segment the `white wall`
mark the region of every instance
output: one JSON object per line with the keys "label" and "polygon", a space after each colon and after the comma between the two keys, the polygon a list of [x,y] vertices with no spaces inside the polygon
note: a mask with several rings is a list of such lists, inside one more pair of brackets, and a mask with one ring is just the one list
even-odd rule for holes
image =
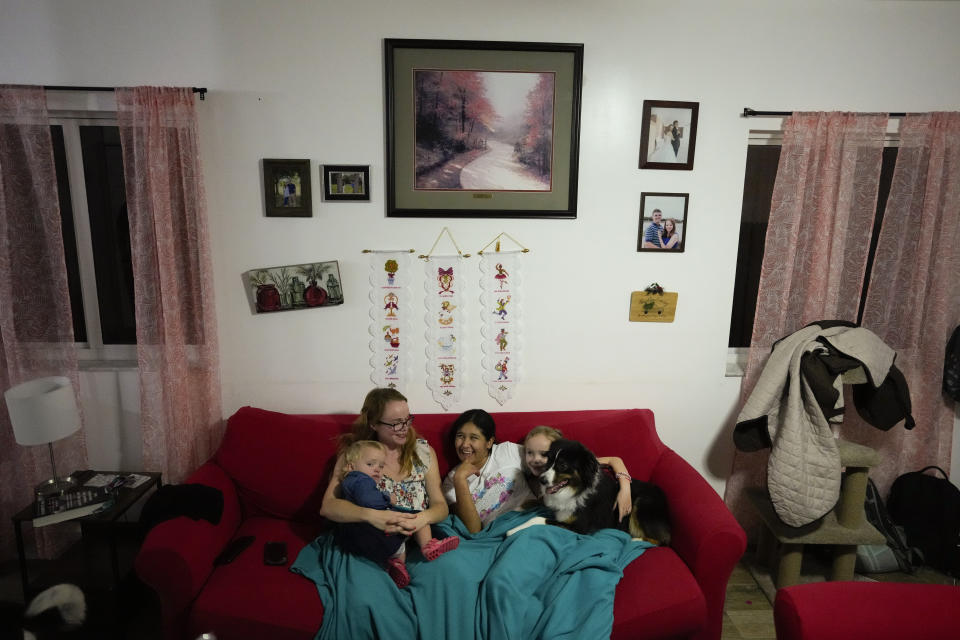
{"label": "white wall", "polygon": [[[747,133],[759,123],[738,117],[742,108],[880,111],[956,110],[960,101],[956,71],[960,55],[960,3],[912,1],[679,2],[538,0],[354,2],[279,0],[169,0],[162,2],[119,0],[0,0],[0,83],[207,86],[211,91],[199,107],[218,304],[224,410],[228,414],[244,404],[297,412],[355,411],[369,387],[365,248],[428,248],[446,224],[462,247],[473,253],[503,230],[532,249],[526,260],[526,379],[506,410],[648,407],[655,411],[662,438],[722,489],[731,454],[729,427],[740,379],[724,377]],[[382,40],[386,37],[578,42],[585,44],[578,219],[571,221],[385,219]],[[319,194],[319,163],[370,164],[373,195],[371,203],[324,203],[315,195],[313,219],[267,219],[263,216],[259,164],[262,157],[312,158],[314,194]],[[260,316],[250,314],[239,274],[251,268],[339,259],[347,302],[340,307]],[[700,101],[696,163],[694,172],[637,170],[643,99]],[[668,256],[634,252],[642,191],[690,192],[686,253]],[[673,324],[629,323],[629,295],[655,281],[680,294],[677,318]],[[495,410],[479,379],[479,321],[472,324],[471,382],[457,411],[476,406]],[[419,376],[406,390],[414,412],[438,412]]]}

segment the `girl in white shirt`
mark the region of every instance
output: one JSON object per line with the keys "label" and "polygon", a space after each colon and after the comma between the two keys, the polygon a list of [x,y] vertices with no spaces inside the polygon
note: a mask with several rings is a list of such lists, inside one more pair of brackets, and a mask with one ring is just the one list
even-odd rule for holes
{"label": "girl in white shirt", "polygon": [[520,445],[511,442],[495,443],[495,424],[490,414],[481,409],[472,409],[461,414],[453,423],[454,446],[461,463],[449,472],[443,483],[443,491],[453,513],[459,516],[470,532],[476,533],[486,524],[505,512],[521,508],[534,497],[530,491],[523,469]]}

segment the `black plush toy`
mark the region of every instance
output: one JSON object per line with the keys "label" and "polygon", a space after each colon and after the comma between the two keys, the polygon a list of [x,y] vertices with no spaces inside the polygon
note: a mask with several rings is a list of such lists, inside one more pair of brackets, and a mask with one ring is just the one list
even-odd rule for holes
{"label": "black plush toy", "polygon": [[81,627],[86,619],[86,601],[83,593],[77,586],[70,584],[60,584],[49,588],[37,595],[27,606],[17,603],[0,602],[0,640],[52,640],[58,638],[70,638],[70,632]]}

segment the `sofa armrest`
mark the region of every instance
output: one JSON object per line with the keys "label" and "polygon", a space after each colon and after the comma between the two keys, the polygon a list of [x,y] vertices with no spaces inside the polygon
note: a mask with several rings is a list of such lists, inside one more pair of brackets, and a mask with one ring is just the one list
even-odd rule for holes
{"label": "sofa armrest", "polygon": [[663,489],[667,496],[672,525],[672,547],[688,566],[705,596],[708,620],[706,628],[695,637],[705,639],[717,639],[721,638],[723,609],[727,583],[732,572],[746,549],[746,534],[717,493],[696,470],[672,450],[668,449],[661,454],[651,476],[651,481]]}
{"label": "sofa armrest", "polygon": [[202,484],[218,489],[223,493],[224,507],[220,522],[215,525],[207,520],[196,520],[183,516],[161,522],[149,531],[135,560],[135,569],[139,578],[156,591],[161,604],[165,638],[182,638],[190,603],[196,598],[214,568],[213,561],[237,530],[240,524],[241,514],[236,487],[227,474],[213,462],[206,462],[184,482]]}

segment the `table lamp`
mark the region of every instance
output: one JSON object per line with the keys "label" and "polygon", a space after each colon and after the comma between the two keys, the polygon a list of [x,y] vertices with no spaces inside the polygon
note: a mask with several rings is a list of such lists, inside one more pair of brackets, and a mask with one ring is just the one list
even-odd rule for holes
{"label": "table lamp", "polygon": [[53,476],[36,487],[37,496],[46,496],[59,493],[76,484],[72,477],[61,478],[57,476],[52,443],[76,432],[80,427],[80,418],[72,385],[68,377],[54,376],[35,379],[10,388],[4,393],[16,442],[24,446],[48,444]]}

